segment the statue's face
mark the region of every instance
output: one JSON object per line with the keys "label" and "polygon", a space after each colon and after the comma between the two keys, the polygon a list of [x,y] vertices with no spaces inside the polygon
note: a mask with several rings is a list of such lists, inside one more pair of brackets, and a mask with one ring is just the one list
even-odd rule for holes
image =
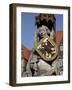
{"label": "statue's face", "polygon": [[40,35],[41,39],[45,37],[47,34],[47,27],[45,26],[43,26],[39,28],[39,30],[38,34]]}

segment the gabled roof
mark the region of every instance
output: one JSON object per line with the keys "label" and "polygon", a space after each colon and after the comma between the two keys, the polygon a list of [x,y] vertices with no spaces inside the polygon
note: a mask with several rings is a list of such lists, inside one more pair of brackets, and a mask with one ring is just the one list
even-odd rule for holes
{"label": "gabled roof", "polygon": [[29,59],[31,53],[29,49],[22,45],[22,57],[27,60]]}
{"label": "gabled roof", "polygon": [[60,31],[56,32],[56,43],[58,47],[63,37],[63,31]]}

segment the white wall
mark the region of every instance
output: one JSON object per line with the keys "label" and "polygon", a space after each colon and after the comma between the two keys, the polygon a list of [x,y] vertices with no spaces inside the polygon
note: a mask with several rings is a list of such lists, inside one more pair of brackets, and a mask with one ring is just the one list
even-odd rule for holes
{"label": "white wall", "polygon": [[[25,86],[21,87],[12,87],[8,85],[9,79],[9,4],[12,3],[29,3],[33,4],[31,3],[40,4],[54,5],[58,5],[56,6],[60,5],[64,6],[64,5],[66,6],[72,6],[72,0],[0,0],[0,90],[23,90],[30,89],[28,90],[41,89],[39,90],[43,89],[46,90],[44,89],[48,90],[46,89],[53,90],[60,90],[58,89],[63,90],[71,90],[72,88],[72,82],[70,84],[64,84],[50,85],[37,86],[33,86],[23,87]],[[71,13],[71,20],[72,18],[72,12]],[[71,76],[72,76],[72,72],[71,71]],[[71,7],[71,11],[72,11],[72,7]],[[71,41],[71,45],[72,47],[72,43]],[[72,66],[71,64],[71,68],[72,70]],[[71,82],[72,80],[72,79],[71,77]],[[72,27],[71,28],[72,30]],[[71,37],[72,39],[72,36]],[[72,61],[71,62],[72,64]]]}

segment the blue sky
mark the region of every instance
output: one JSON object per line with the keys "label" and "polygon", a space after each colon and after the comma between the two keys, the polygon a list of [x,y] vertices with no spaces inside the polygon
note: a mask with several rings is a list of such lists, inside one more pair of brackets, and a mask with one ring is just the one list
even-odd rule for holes
{"label": "blue sky", "polygon": [[[34,45],[34,32],[36,31],[35,20],[35,16],[39,15],[36,13],[26,13],[22,12],[21,15],[21,41],[22,45],[26,46],[27,48],[32,49]],[[56,19],[56,31],[62,31],[63,29],[63,15],[57,14],[55,15]]]}

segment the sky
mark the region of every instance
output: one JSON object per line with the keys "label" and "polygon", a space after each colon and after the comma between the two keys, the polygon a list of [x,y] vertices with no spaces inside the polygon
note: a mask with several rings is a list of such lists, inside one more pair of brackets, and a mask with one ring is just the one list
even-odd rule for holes
{"label": "sky", "polygon": [[[28,13],[22,12],[21,15],[21,41],[22,45],[26,46],[27,48],[31,50],[33,48],[34,44],[34,32],[36,31],[35,20],[35,16],[39,15],[36,13]],[[63,29],[63,15],[59,14],[57,14],[55,15],[56,21],[56,31],[62,31]]]}

